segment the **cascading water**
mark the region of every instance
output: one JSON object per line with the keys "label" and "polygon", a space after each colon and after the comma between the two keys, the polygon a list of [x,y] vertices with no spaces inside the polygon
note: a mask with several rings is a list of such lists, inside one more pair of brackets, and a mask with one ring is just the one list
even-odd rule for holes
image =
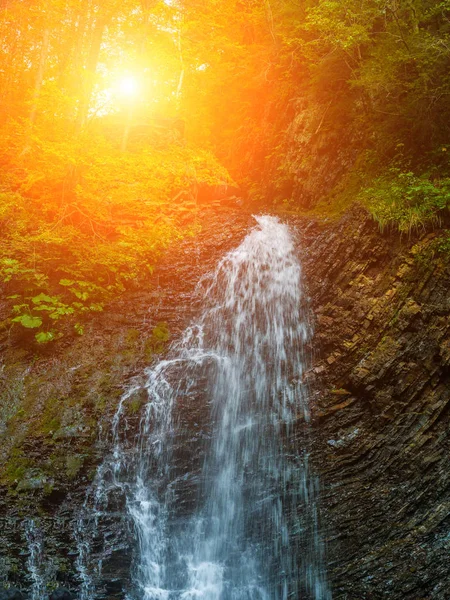
{"label": "cascading water", "polygon": [[[302,379],[305,364],[304,347],[310,333],[302,296],[301,271],[288,227],[273,217],[263,216],[238,248],[223,257],[214,274],[202,283],[206,306],[198,321],[189,327],[179,342],[173,345],[168,357],[146,373],[148,400],[135,441],[120,432],[126,424],[124,406],[130,394],[123,397],[114,421],[114,451],[99,470],[93,489],[96,511],[113,490],[122,493],[137,542],[130,600],[277,600],[298,599],[331,600],[324,571],[324,559],[317,518],[317,480],[309,471],[307,454],[298,455],[292,452],[293,425],[297,419],[309,420],[308,398]],[[203,465],[197,477],[196,509],[181,518],[178,501],[182,494],[183,478],[175,475],[173,442],[177,427],[175,407],[197,401],[200,387],[203,401],[210,409],[209,436],[203,439]],[[85,591],[81,598],[95,597],[85,557],[78,561]],[[88,555],[89,542],[80,538],[80,554]],[[186,434],[185,445],[193,443]]]}
{"label": "cascading water", "polygon": [[44,538],[41,530],[33,519],[25,521],[25,536],[29,553],[27,565],[31,580],[32,580],[31,595],[31,600],[40,600],[45,597],[46,589],[46,575],[44,549]]}

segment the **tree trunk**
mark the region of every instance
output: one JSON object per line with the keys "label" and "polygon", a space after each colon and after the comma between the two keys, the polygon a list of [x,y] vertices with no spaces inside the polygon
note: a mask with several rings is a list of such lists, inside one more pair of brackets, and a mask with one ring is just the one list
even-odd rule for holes
{"label": "tree trunk", "polygon": [[97,14],[93,29],[92,38],[83,79],[82,88],[82,92],[79,105],[76,126],[77,133],[81,132],[85,126],[91,101],[92,94],[94,87],[96,70],[98,62],[103,34],[108,20],[101,14]]}
{"label": "tree trunk", "polygon": [[36,119],[37,109],[37,105],[40,94],[42,88],[45,66],[47,61],[49,45],[49,40],[50,34],[49,29],[45,29],[43,36],[38,72],[36,78],[33,96],[32,107],[30,114],[30,131],[33,127]]}
{"label": "tree trunk", "polygon": [[44,32],[41,47],[41,49],[38,70],[36,77],[33,94],[31,109],[29,117],[29,121],[27,129],[25,145],[22,154],[29,152],[31,134],[33,130],[36,119],[39,99],[42,87],[44,77],[44,73],[48,55],[50,34],[48,27]]}

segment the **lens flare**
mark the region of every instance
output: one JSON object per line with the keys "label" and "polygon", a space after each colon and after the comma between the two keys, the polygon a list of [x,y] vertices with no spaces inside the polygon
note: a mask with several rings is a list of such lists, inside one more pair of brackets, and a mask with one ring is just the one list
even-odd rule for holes
{"label": "lens flare", "polygon": [[121,79],[118,86],[120,91],[124,96],[131,97],[136,96],[139,91],[139,85],[136,79],[132,76],[128,76]]}

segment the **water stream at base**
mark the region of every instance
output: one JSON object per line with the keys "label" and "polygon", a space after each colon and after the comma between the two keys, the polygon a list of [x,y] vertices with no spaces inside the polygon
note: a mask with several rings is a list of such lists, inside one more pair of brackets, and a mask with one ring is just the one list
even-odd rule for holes
{"label": "water stream at base", "polygon": [[[302,378],[306,363],[304,347],[310,333],[302,290],[301,273],[289,228],[274,217],[262,216],[238,248],[224,256],[214,273],[202,282],[204,309],[198,320],[188,327],[181,340],[173,345],[167,357],[146,373],[148,398],[137,436],[130,441],[125,408],[134,388],[122,397],[112,428],[113,451],[99,469],[77,527],[78,567],[82,583],[81,600],[95,599],[95,582],[101,567],[89,568],[91,540],[87,532],[95,530],[96,519],[111,506],[111,496],[124,498],[136,545],[130,600],[331,600],[325,573],[323,544],[320,536],[317,511],[318,480],[310,471],[307,454],[292,450],[295,421],[309,421],[308,396]],[[201,441],[204,460],[199,472],[191,476],[196,484],[195,510],[181,516],[179,508],[182,485],[174,460],[174,440],[178,435],[177,408],[198,404],[200,388],[202,403],[209,409],[208,432]],[[192,432],[185,432],[185,447],[193,445]]]}

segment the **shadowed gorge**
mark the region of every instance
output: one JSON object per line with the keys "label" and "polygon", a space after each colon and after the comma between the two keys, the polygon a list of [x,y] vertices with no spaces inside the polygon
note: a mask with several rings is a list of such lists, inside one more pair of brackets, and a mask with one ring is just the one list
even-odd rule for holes
{"label": "shadowed gorge", "polygon": [[0,12],[0,600],[448,600],[450,585],[449,480],[450,148],[450,3],[446,0],[46,0],[2,0]]}

